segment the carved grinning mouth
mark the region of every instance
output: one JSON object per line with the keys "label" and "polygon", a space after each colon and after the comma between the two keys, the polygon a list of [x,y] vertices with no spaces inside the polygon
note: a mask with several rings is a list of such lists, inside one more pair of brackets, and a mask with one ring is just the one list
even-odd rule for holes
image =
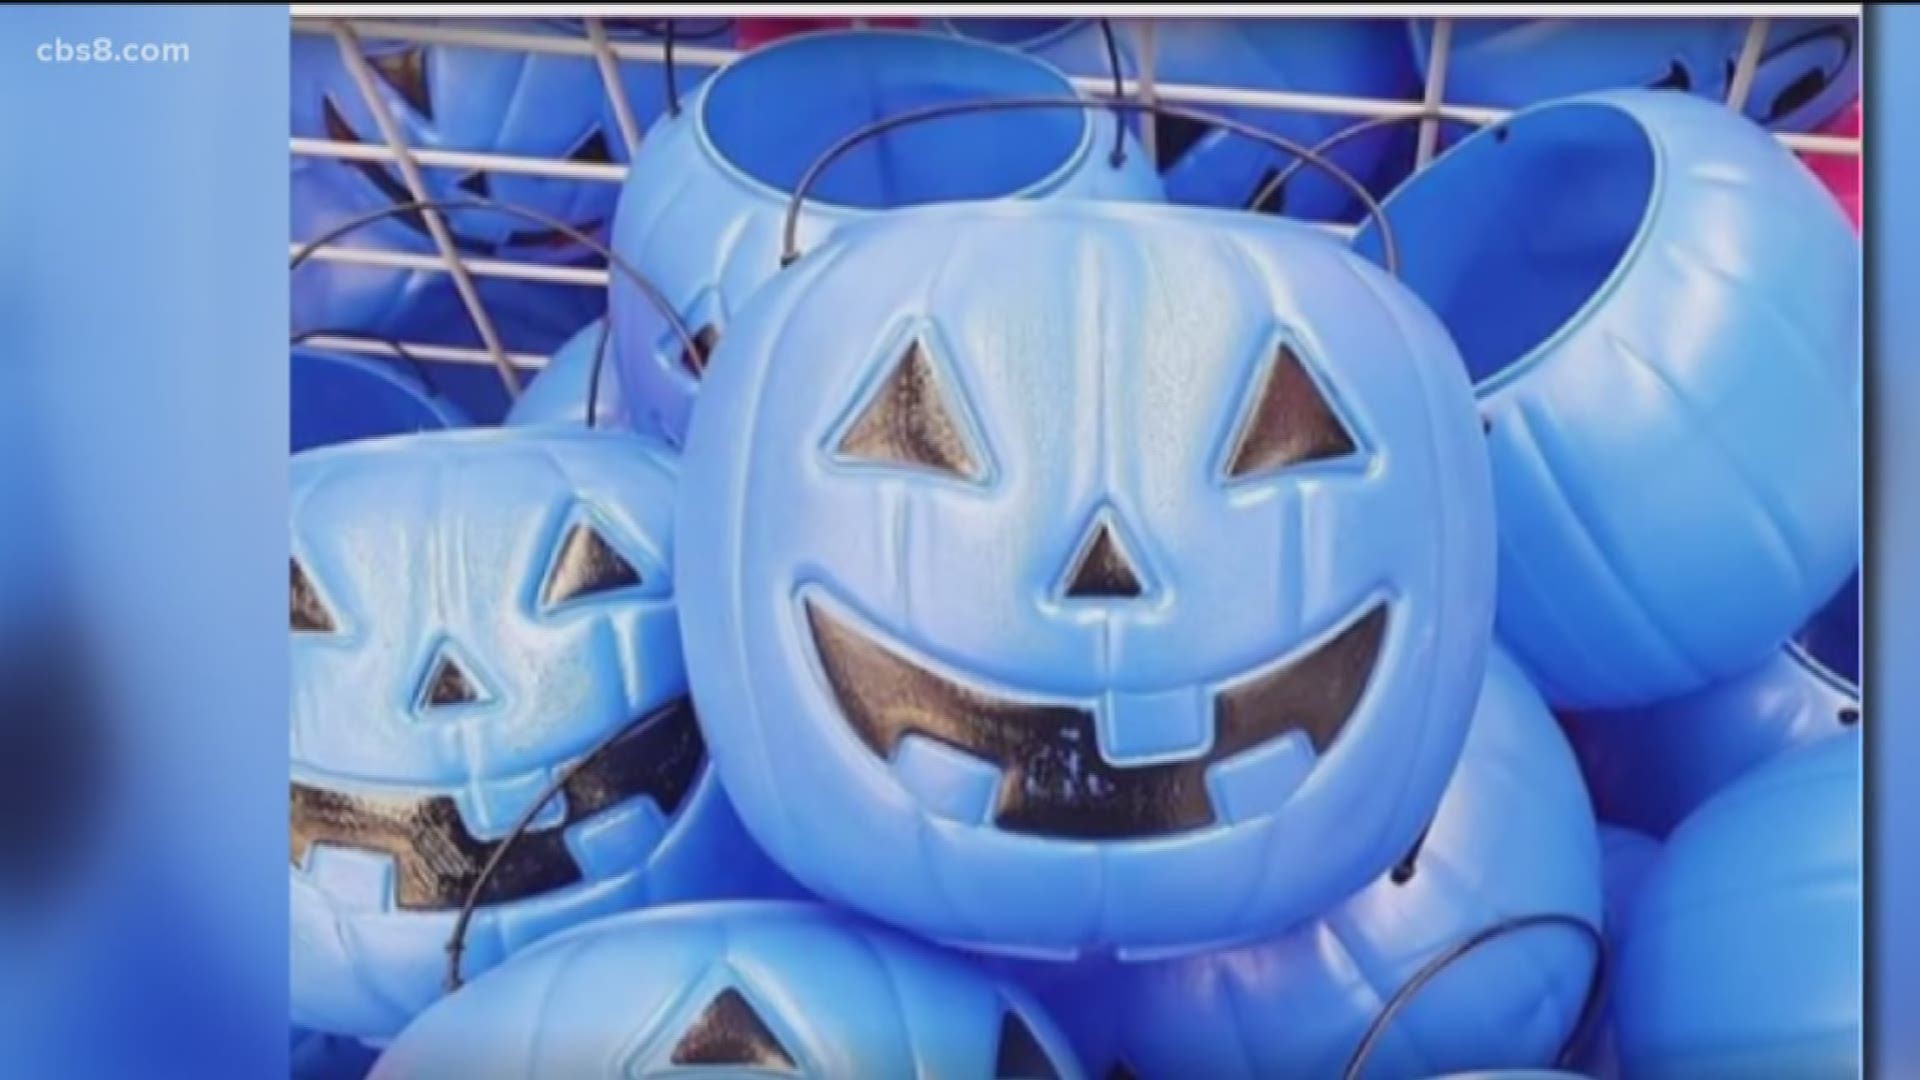
{"label": "carved grinning mouth", "polygon": [[[396,904],[405,911],[457,910],[502,841],[479,840],[468,828],[453,797],[442,795],[408,797],[340,791],[297,783],[291,785],[291,861],[302,866],[315,845],[328,845],[387,854],[396,865]],[[580,882],[583,876],[564,839],[569,827],[637,797],[650,797],[664,815],[676,813],[692,786],[706,755],[691,703],[683,697],[646,715],[568,779],[561,789],[565,818],[555,826],[529,830],[520,836],[479,895],[480,905],[513,902]]]}
{"label": "carved grinning mouth", "polygon": [[1388,604],[1377,601],[1317,645],[1236,678],[1216,692],[1212,705],[1214,737],[1207,752],[1184,761],[1123,766],[1106,761],[1096,740],[1096,711],[1089,705],[1041,703],[1009,693],[970,687],[912,658],[906,650],[809,597],[802,604],[828,682],[845,721],[876,756],[888,761],[908,734],[939,742],[1000,769],[992,820],[1002,830],[1048,837],[1091,839],[1142,838],[1184,832],[1210,825],[1217,819],[1205,779],[1209,768],[1298,731],[1323,756],[1342,732],[1370,680],[1383,643],[1388,621]]}
{"label": "carved grinning mouth", "polygon": [[[563,249],[577,242],[569,234],[556,229],[519,229],[511,231],[504,240],[497,243],[465,235],[452,228],[450,222],[448,230],[456,247],[464,253],[485,257],[510,249]],[[408,187],[390,172],[384,162],[348,158],[342,160],[376,188],[386,198],[397,205],[416,202]],[[322,99],[324,125],[328,139],[337,142],[363,143],[362,139],[340,111],[331,96]],[[423,213],[416,210],[394,215],[407,227],[422,237],[431,238]],[[580,232],[593,236],[607,224],[604,218],[594,218],[573,226]],[[479,185],[472,193],[487,196],[486,174],[475,174],[460,184],[465,188],[470,182]]]}

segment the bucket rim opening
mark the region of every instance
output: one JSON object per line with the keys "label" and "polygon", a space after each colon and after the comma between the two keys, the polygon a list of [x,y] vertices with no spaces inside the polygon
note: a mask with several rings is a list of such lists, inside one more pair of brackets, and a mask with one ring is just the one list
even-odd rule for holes
{"label": "bucket rim opening", "polygon": [[[1462,355],[1476,398],[1485,402],[1523,379],[1589,323],[1635,273],[1657,224],[1668,170],[1667,148],[1631,100],[1640,96],[1679,96],[1674,92],[1637,90],[1580,95],[1538,104],[1474,131],[1405,181],[1382,202],[1382,211],[1397,233],[1414,234],[1402,242],[1403,282],[1409,282],[1408,270],[1420,261],[1417,232],[1395,217],[1396,210],[1404,212],[1409,194],[1425,195],[1438,184],[1459,184],[1461,175],[1474,180],[1475,173],[1510,172],[1525,166],[1514,163],[1490,164],[1494,155],[1526,155],[1538,144],[1517,137],[1551,124],[1559,130],[1548,136],[1554,146],[1605,146],[1609,163],[1620,162],[1623,152],[1643,154],[1645,171],[1636,178],[1632,221],[1616,254],[1578,301],[1567,306],[1548,330],[1497,363],[1479,365]],[[1353,240],[1353,246],[1377,262],[1378,226],[1373,221],[1363,221]],[[1570,118],[1592,113],[1606,114],[1603,124],[1589,125]],[[1457,341],[1461,335],[1449,324],[1448,331]]]}
{"label": "bucket rim opening", "polygon": [[[888,38],[916,43],[923,48],[967,52],[1002,65],[1002,72],[1020,72],[1020,78],[1051,84],[978,95],[983,102],[1002,96],[1083,97],[1068,75],[1050,63],[1016,49],[973,38],[926,29],[884,27],[822,30],[791,36],[753,50],[719,69],[702,85],[690,107],[694,135],[703,151],[733,180],[785,206],[805,169],[780,183],[745,164],[718,139],[711,111],[716,96],[731,92],[728,83],[739,84],[742,72],[752,74],[777,62],[792,63],[795,56],[816,50],[846,48],[854,42]],[[1064,182],[1091,155],[1098,130],[1098,108],[1033,111],[1042,124],[1055,117],[1067,117],[1074,128],[1071,142],[1043,172],[990,194],[896,203],[849,201],[818,195],[821,184],[816,183],[805,199],[807,210],[842,215],[865,215],[957,201],[1000,201],[1045,192]],[[869,56],[860,70],[874,86],[894,72],[916,70],[912,64],[873,64]],[[828,146],[867,125],[864,121],[834,133]],[[1001,117],[996,122],[1019,124],[1022,119]]]}

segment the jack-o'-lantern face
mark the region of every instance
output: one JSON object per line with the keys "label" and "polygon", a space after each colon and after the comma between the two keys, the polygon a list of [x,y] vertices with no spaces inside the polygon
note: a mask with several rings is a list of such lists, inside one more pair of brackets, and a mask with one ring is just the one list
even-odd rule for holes
{"label": "jack-o'-lantern face", "polygon": [[[413,435],[330,448],[295,457],[289,609],[292,638],[291,813],[295,1007],[309,1027],[383,1038],[437,995],[453,918],[470,897],[477,905],[468,972],[481,970],[522,943],[593,915],[675,896],[700,897],[757,862],[713,781],[686,689],[670,570],[673,463],[662,453],[626,436],[566,429]],[[577,766],[509,848],[514,825],[570,767]]]}
{"label": "jack-o'-lantern face", "polygon": [[1454,667],[1477,672],[1487,632],[1491,560],[1484,453],[1463,374],[1432,317],[1375,271],[1312,233],[1234,215],[1092,206],[917,210],[825,246],[778,279],[715,359],[719,403],[696,412],[682,520],[689,656],[715,754],[750,826],[799,877],[819,890],[940,937],[1018,948],[1176,948],[1310,913],[1319,898],[1380,871],[1411,843],[1456,753],[1474,688]]}
{"label": "jack-o'-lantern face", "polygon": [[[494,780],[541,775],[632,720],[633,731],[571,781],[565,826],[635,797],[651,800],[663,818],[676,812],[705,761],[680,674],[666,555],[615,499],[595,498],[568,484],[565,459],[497,438],[415,443],[414,454],[390,441],[365,454],[322,459],[301,474],[319,478],[305,490],[290,578],[290,623],[295,647],[293,856],[304,864],[316,845],[376,850],[394,858],[397,908],[436,911],[458,906],[498,844],[504,802],[525,801],[487,788]],[[517,901],[581,878],[561,827],[532,831],[483,899]],[[570,432],[543,434],[593,466],[589,439]],[[438,515],[417,503],[440,501]]]}
{"label": "jack-o'-lantern face", "polygon": [[[1369,597],[1329,635],[1217,678],[1207,692],[1165,699],[1165,688],[1081,698],[1026,686],[998,686],[990,676],[947,674],[879,626],[864,622],[822,582],[802,594],[807,625],[841,717],[875,755],[889,761],[907,738],[929,739],[999,770],[989,818],[1002,829],[1040,836],[1130,838],[1182,832],[1211,824],[1218,818],[1206,785],[1206,770],[1299,734],[1316,757],[1327,752],[1343,730],[1378,660],[1391,615],[1387,598]],[[836,468],[874,465],[977,485],[985,479],[984,454],[963,424],[954,386],[944,385],[927,343],[915,337],[853,414],[830,454]],[[1314,465],[1331,474],[1366,471],[1367,458],[1289,343],[1279,343],[1249,390],[1218,478],[1226,485]],[[1085,532],[1062,556],[1048,599],[1061,613],[1099,612],[1107,647],[1155,603],[1137,540],[1122,540],[1136,531],[1110,502],[1099,500],[1087,508]]]}

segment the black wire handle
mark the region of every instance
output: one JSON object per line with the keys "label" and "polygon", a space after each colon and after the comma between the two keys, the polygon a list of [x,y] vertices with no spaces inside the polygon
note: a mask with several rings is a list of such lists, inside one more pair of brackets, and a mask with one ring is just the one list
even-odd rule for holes
{"label": "black wire handle", "polygon": [[[639,288],[653,306],[664,318],[690,355],[700,355],[702,350],[684,321],[662,292],[628,260],[597,239],[555,217],[524,207],[477,196],[452,200],[423,200],[397,203],[355,217],[308,242],[293,256],[289,267],[290,273],[307,261],[322,247],[358,229],[393,216],[430,210],[443,213],[450,210],[490,210],[505,213],[558,232],[606,260],[610,272],[617,271]],[[609,335],[603,332],[593,366],[593,378],[589,394],[589,426],[592,422],[592,408]]]}
{"label": "black wire handle", "polygon": [[[1434,109],[1424,109],[1418,112],[1402,115],[1368,118],[1338,131],[1312,146],[1313,153],[1324,155],[1362,134],[1398,124],[1429,121],[1442,123],[1449,122],[1466,126],[1473,126],[1470,121],[1444,116]],[[1257,211],[1295,175],[1304,163],[1302,159],[1296,159],[1280,170],[1269,175],[1247,204],[1247,210]]]}
{"label": "black wire handle", "polygon": [[1428,961],[1392,995],[1364,1033],[1342,1074],[1343,1080],[1362,1080],[1365,1066],[1394,1019],[1403,1011],[1422,988],[1455,962],[1481,946],[1506,935],[1541,926],[1562,926],[1582,932],[1594,945],[1594,968],[1580,1012],[1554,1064],[1563,1068],[1586,1041],[1604,996],[1608,972],[1606,940],[1602,932],[1586,919],[1562,913],[1541,913],[1504,919],[1481,929]]}
{"label": "black wire handle", "polygon": [[[651,34],[662,38],[665,87],[665,99],[670,115],[677,117],[682,112],[675,70],[674,47],[679,36],[678,20],[672,18],[636,20],[636,28],[642,33]],[[689,40],[700,41],[717,37],[734,28],[735,20],[722,18],[702,25],[686,35]]]}
{"label": "black wire handle", "polygon": [[417,378],[433,397],[440,398],[444,395],[427,367],[410,349],[397,339],[389,336],[350,330],[320,328],[307,330],[292,336],[290,344],[298,346],[314,338],[326,336],[352,337],[384,346],[399,359],[410,366]]}
{"label": "black wire handle", "polygon": [[[667,18],[652,22],[662,40],[663,55],[662,64],[665,82],[665,98],[669,114],[677,118],[682,111],[676,73],[675,46],[679,35],[678,20]],[[689,34],[691,40],[716,37],[733,27],[735,21],[728,19],[716,20],[717,26]]]}
{"label": "black wire handle", "polygon": [[881,118],[840,138],[809,165],[789,199],[783,227],[780,266],[789,266],[800,257],[798,238],[800,215],[807,194],[827,167],[860,143],[898,128],[921,122],[977,113],[1046,108],[1098,109],[1108,107],[1209,124],[1281,151],[1305,163],[1316,165],[1356,195],[1380,229],[1384,265],[1389,273],[1398,276],[1398,250],[1390,225],[1379,203],[1358,179],[1314,150],[1231,117],[1164,103],[1129,100],[1106,102],[1075,97],[1011,97],[941,103]]}
{"label": "black wire handle", "polygon": [[[1112,79],[1112,99],[1117,102],[1125,99],[1125,86],[1121,58],[1115,31],[1109,18],[1099,18],[1098,22],[1107,56]],[[1116,130],[1114,144],[1109,160],[1112,167],[1117,169],[1125,165],[1127,134],[1125,123],[1125,110],[1116,108],[1115,113]]]}
{"label": "black wire handle", "polygon": [[446,945],[448,960],[444,981],[445,990],[451,994],[462,986],[461,962],[464,958],[467,932],[485,886],[495,876],[511,848],[529,829],[533,820],[580,770],[593,762],[629,732],[651,720],[657,713],[644,713],[606,735],[582,756],[558,771],[536,799],[518,817],[509,831],[496,846],[469,887]]}
{"label": "black wire handle", "polygon": [[600,330],[596,340],[595,352],[590,368],[586,402],[585,421],[586,427],[592,430],[596,425],[600,382],[611,335],[612,316],[608,315],[600,319]]}
{"label": "black wire handle", "polygon": [[[662,65],[665,82],[665,99],[669,113],[672,117],[678,117],[682,110],[676,75],[675,46],[679,35],[678,20],[668,18],[657,20],[649,20],[642,24],[643,31],[656,33],[661,37],[663,50]],[[716,37],[733,28],[734,19],[718,19],[714,25],[688,34],[688,39],[697,41]]]}
{"label": "black wire handle", "polygon": [[676,22],[672,19],[665,19],[662,33],[663,55],[662,65],[665,82],[665,98],[670,116],[678,118],[682,112],[676,76],[674,51],[676,38]]}

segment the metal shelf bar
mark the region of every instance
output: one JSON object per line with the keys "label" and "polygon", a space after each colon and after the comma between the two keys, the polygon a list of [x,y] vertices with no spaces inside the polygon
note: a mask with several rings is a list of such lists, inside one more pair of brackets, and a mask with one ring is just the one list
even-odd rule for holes
{"label": "metal shelf bar", "polygon": [[[460,261],[472,276],[511,279],[533,282],[603,288],[610,283],[609,271],[599,266],[566,266],[465,256]],[[315,249],[310,257],[317,261],[439,273],[449,272],[446,262],[437,255],[330,244]],[[295,241],[289,245],[290,253],[296,253],[305,246]]]}
{"label": "metal shelf bar", "polygon": [[[406,350],[420,360],[478,365],[492,365],[493,357],[483,349],[414,342],[401,342]],[[303,340],[302,344],[318,349],[394,358],[390,341],[343,335],[317,334]],[[507,352],[505,357],[518,368],[538,370],[548,365],[549,357],[537,353]]]}
{"label": "metal shelf bar", "polygon": [[[413,148],[410,153],[416,164],[426,167],[470,171],[488,171],[557,179],[619,184],[625,180],[629,169],[625,165],[570,161],[548,158],[481,152]],[[396,162],[397,156],[389,146],[371,143],[344,142],[295,136],[291,141],[292,153],[298,156],[370,161]]]}
{"label": "metal shelf bar", "polygon": [[[424,203],[432,197],[385,100],[378,94],[373,73],[361,50],[360,41],[348,23],[336,22],[333,33],[344,63],[389,148],[395,153],[395,162],[413,199]],[[448,227],[438,211],[429,209],[421,215],[461,298],[487,351],[493,356],[510,399],[517,397],[520,387],[518,375],[505,358],[504,349],[490,315],[477,292]]]}

